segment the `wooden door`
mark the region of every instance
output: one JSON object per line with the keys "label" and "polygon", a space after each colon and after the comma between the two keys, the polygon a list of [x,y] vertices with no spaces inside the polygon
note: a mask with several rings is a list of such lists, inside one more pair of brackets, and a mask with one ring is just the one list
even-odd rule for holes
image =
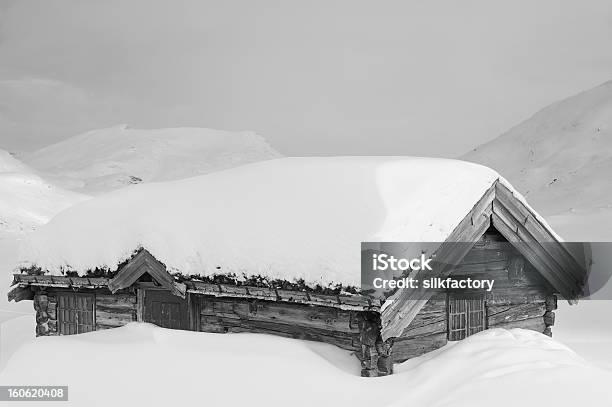
{"label": "wooden door", "polygon": [[95,297],[91,294],[69,293],[62,293],[58,295],[57,311],[58,329],[60,335],[69,335],[95,331]]}
{"label": "wooden door", "polygon": [[149,322],[164,328],[177,329],[189,329],[188,311],[187,301],[170,293],[168,290],[156,290],[150,289],[145,291],[144,308],[144,321]]}
{"label": "wooden door", "polygon": [[448,340],[453,341],[460,340],[481,331],[485,329],[486,317],[484,300],[481,298],[473,298],[467,299],[448,297]]}

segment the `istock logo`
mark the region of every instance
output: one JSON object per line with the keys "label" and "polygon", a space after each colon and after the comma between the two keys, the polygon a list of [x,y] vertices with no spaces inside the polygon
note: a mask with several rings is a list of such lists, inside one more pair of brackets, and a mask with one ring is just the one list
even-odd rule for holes
{"label": "istock logo", "polygon": [[414,270],[433,270],[429,264],[433,260],[430,258],[426,259],[424,254],[421,254],[420,258],[406,259],[408,258],[397,258],[391,255],[385,254],[373,254],[372,259],[372,271],[382,271],[391,270],[395,271]]}

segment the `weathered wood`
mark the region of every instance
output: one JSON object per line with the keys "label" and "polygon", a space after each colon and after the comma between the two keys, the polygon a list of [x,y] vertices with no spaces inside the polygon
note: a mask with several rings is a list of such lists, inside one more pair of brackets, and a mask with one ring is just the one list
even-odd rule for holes
{"label": "weathered wood", "polygon": [[[494,198],[495,185],[493,185],[484,195],[453,231],[444,243],[442,243],[432,256],[434,265],[432,269],[436,271],[435,275],[430,271],[422,271],[409,276],[420,280],[427,277],[446,277],[455,268],[471,249],[471,245],[465,242],[475,242],[486,232],[490,224],[491,205]],[[404,330],[411,322],[433,294],[430,290],[420,289],[413,290],[399,290],[389,298],[390,304],[382,313],[382,336],[384,340],[400,336]]]}
{"label": "weathered wood", "polygon": [[486,302],[490,305],[502,305],[528,303],[541,303],[545,302],[546,298],[549,294],[548,289],[536,286],[534,287],[523,287],[501,288],[496,288],[491,292],[486,294]]}
{"label": "weathered wood", "polygon": [[543,260],[542,251],[537,249],[537,242],[532,244],[524,244],[525,240],[518,234],[521,230],[520,225],[516,224],[513,220],[501,216],[497,213],[492,214],[493,225],[507,237],[510,242],[517,243],[516,247],[526,259],[538,269],[538,270],[550,283],[554,287],[562,294],[571,298],[574,294],[575,286],[560,277],[556,270],[552,269],[548,263]]}
{"label": "weathered wood", "polygon": [[33,286],[63,288],[83,288],[94,289],[107,287],[109,279],[103,278],[75,277],[60,276],[42,275],[14,274],[13,277],[13,285],[18,284]]}
{"label": "weathered wood", "polygon": [[432,335],[416,338],[410,338],[406,339],[402,338],[395,338],[393,345],[391,356],[394,363],[400,363],[409,359],[416,357],[444,346],[447,342],[447,333],[439,333]]}
{"label": "weathered wood", "polygon": [[337,331],[320,329],[301,325],[264,321],[246,320],[222,317],[218,316],[209,316],[201,315],[201,321],[200,330],[206,332],[224,333],[229,332],[261,333],[270,334],[292,338],[317,341],[333,344],[342,348],[355,351],[359,349],[359,335],[356,333],[345,333]]}
{"label": "weathered wood", "polygon": [[520,328],[533,330],[538,332],[543,333],[546,327],[542,316],[538,316],[540,317],[526,319],[522,320],[503,323],[501,323],[488,327],[491,328],[502,328],[507,329]]}
{"label": "weathered wood", "polygon": [[355,332],[359,329],[351,326],[351,311],[340,310],[335,308],[286,303],[279,303],[267,301],[259,301],[204,297],[200,297],[200,312],[202,316],[221,316],[228,319],[234,319],[269,322],[274,323],[293,324],[300,326],[322,329],[336,330],[340,332]]}
{"label": "weathered wood", "polygon": [[173,277],[167,271],[165,265],[159,261],[145,249],[141,249],[124,267],[120,269],[115,277],[109,281],[108,286],[112,293],[124,288],[132,286],[143,274],[147,273],[162,286],[166,288],[175,295],[185,299],[186,289],[185,284],[175,282]]}
{"label": "weathered wood", "polygon": [[95,315],[96,329],[105,329],[109,327],[117,327],[122,326],[130,322],[137,320],[137,299],[135,295],[114,295],[95,295]]}
{"label": "weathered wood", "polygon": [[[561,293],[568,298],[574,298],[582,287],[583,281],[579,281],[573,274],[563,271],[563,269],[553,257],[545,250],[544,246],[550,246],[551,241],[546,241],[541,244],[536,239],[526,228],[526,227],[515,219],[505,206],[499,203],[499,201],[494,201],[493,223],[495,227],[503,233],[511,243],[516,243],[515,247],[527,258],[550,283],[554,287]],[[506,233],[504,233],[502,224],[507,227]]]}
{"label": "weathered wood", "polygon": [[137,296],[136,309],[136,320],[140,322],[144,322],[144,313],[145,289],[143,288],[137,288],[136,291]]}
{"label": "weathered wood", "polygon": [[121,326],[126,324],[135,320],[135,314],[121,314],[109,312],[101,311],[96,311],[96,323],[104,325],[110,325]]}
{"label": "weathered wood", "polygon": [[440,333],[444,333],[447,331],[446,304],[446,299],[444,295],[444,298],[431,298],[427,303],[403,332],[400,338],[413,338],[427,336]]}
{"label": "weathered wood", "polygon": [[519,321],[533,318],[542,317],[546,311],[545,310],[545,303],[525,303],[527,304],[507,305],[487,306],[488,324],[490,327],[505,323]]}
{"label": "weathered wood", "polygon": [[11,289],[8,293],[7,297],[9,302],[12,301],[19,302],[23,300],[34,300],[34,294],[32,290],[31,290],[29,286],[16,286]]}
{"label": "weathered wood", "polygon": [[[573,276],[578,284],[582,284],[586,275],[586,270],[584,265],[580,265],[568,250],[564,247],[563,243],[559,243],[556,238],[528,209],[522,202],[514,197],[512,192],[504,185],[500,183],[496,186],[496,200],[504,206],[516,219],[521,220],[523,226],[536,241],[541,243],[544,250],[552,261],[559,266],[562,271]],[[496,203],[494,202],[494,213],[496,210]]]}

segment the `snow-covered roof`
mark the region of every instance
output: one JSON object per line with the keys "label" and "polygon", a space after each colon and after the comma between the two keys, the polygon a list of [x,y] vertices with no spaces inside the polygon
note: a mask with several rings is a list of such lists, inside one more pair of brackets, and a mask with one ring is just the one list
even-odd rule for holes
{"label": "snow-covered roof", "polygon": [[229,273],[265,276],[290,280],[303,278],[308,284],[340,283],[356,286],[360,284],[360,242],[365,241],[444,241],[485,192],[501,177],[494,171],[479,165],[455,160],[409,157],[330,157],[326,158],[284,158],[261,162],[178,181],[144,184],[112,192],[73,206],[27,237],[21,246],[22,267],[37,266],[55,275],[67,270],[82,272],[97,268],[114,268],[133,254],[136,248],[145,247],[172,272],[206,275]]}

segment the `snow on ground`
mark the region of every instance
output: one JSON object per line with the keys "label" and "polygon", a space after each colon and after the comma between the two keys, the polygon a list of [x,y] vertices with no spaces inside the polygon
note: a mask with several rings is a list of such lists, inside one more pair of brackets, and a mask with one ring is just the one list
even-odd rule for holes
{"label": "snow on ground", "polygon": [[612,402],[608,388],[612,373],[593,366],[559,343],[541,334],[517,329],[509,331],[499,329],[486,331],[395,367],[396,374],[383,378],[360,378],[358,360],[347,352],[329,345],[256,334],[217,334],[167,330],[147,324],[132,323],[121,328],[67,337],[44,337],[28,342],[17,351],[0,374],[0,384],[11,385],[28,383],[69,385],[69,404],[79,406],[109,406],[118,402],[152,406],[185,405],[198,400],[208,405],[329,406],[481,406],[554,405],[558,406],[603,405]]}
{"label": "snow on ground", "polygon": [[87,196],[59,188],[47,182],[35,174],[26,166],[4,151],[0,149],[0,236],[9,233],[19,232],[20,233],[29,231],[43,224],[60,211],[78,202],[85,200]]}
{"label": "snow on ground", "polygon": [[499,176],[487,167],[454,160],[402,157],[329,157],[325,158],[284,158],[256,163],[180,181],[145,184],[113,192],[72,207],[26,238],[20,258],[25,266],[36,265],[57,274],[64,268],[81,272],[98,267],[114,269],[140,246],[145,247],[171,270],[186,274],[243,273],[292,280],[302,278],[309,284],[343,283],[355,286],[360,284],[360,242],[368,241],[442,242]]}
{"label": "snow on ground", "polygon": [[248,163],[275,158],[281,156],[260,136],[251,132],[232,132],[200,128],[132,129],[125,125],[91,131],[68,139],[23,156],[23,160],[43,176],[69,189],[92,194],[108,191],[141,182],[164,181],[185,178]]}
{"label": "snow on ground", "polygon": [[[517,188],[541,214],[547,217],[554,228],[556,222],[562,227],[571,222],[566,218],[576,216],[588,225],[601,220],[612,226],[612,80],[602,85],[546,107],[527,120],[490,142],[480,146],[461,158],[494,168]],[[606,236],[598,233],[597,238],[602,238]]]}

